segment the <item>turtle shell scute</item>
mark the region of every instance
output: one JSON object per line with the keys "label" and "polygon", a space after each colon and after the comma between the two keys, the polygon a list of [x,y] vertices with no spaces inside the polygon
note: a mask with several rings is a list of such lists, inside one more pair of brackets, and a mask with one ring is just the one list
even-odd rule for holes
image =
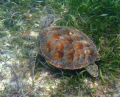
{"label": "turtle shell scute", "polygon": [[38,46],[41,53],[45,58],[47,62],[48,62],[54,66],[58,68],[67,69],[71,69],[71,70],[75,69],[79,69],[85,67],[90,64],[97,60],[98,60],[99,56],[98,52],[95,45],[94,44],[90,38],[82,32],[74,28],[61,26],[56,26],[54,27],[49,27],[44,29],[39,33],[38,38]]}

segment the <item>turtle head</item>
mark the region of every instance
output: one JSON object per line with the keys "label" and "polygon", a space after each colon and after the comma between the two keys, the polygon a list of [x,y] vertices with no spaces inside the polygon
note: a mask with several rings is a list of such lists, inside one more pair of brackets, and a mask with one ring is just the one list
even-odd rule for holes
{"label": "turtle head", "polygon": [[39,33],[38,32],[30,31],[26,31],[28,32],[25,32],[22,34],[22,38],[27,41],[32,42],[36,41],[35,42],[37,41],[37,37]]}
{"label": "turtle head", "polygon": [[[39,30],[42,30],[53,25],[57,20],[61,19],[61,17],[57,14],[47,14],[46,16],[42,17],[40,21],[40,25],[41,29]],[[24,33],[23,32],[22,37],[23,39],[29,41],[36,41],[37,39],[37,37],[39,33],[40,32],[28,31]]]}

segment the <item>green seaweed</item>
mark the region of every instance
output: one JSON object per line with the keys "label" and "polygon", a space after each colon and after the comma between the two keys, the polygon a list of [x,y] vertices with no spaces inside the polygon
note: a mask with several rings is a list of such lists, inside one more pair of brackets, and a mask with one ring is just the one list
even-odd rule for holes
{"label": "green seaweed", "polygon": [[[40,64],[42,65],[50,71],[52,72],[52,73],[55,77],[60,76],[58,77],[62,79],[55,92],[55,93],[51,94],[51,96],[55,97],[57,96],[66,97],[65,94],[69,94],[70,93],[76,96],[80,96],[82,90],[83,91],[84,91],[83,95],[89,95],[93,97],[96,90],[95,88],[91,88],[84,84],[84,82],[83,82],[85,78],[92,80],[92,82],[97,81],[101,84],[106,85],[111,81],[115,83],[120,73],[120,0],[4,0],[0,1],[0,27],[2,32],[0,32],[0,38],[7,35],[6,31],[10,32],[11,36],[15,36],[12,40],[12,42],[8,49],[13,49],[14,45],[13,44],[19,45],[21,47],[26,47],[21,39],[23,31],[24,32],[33,30],[40,31],[40,26],[36,28],[34,24],[40,24],[39,20],[43,14],[47,13],[47,12],[43,11],[43,9],[48,7],[48,12],[49,13],[59,14],[63,18],[55,22],[56,25],[74,27],[82,31],[90,37],[96,45],[98,49],[101,56],[101,58],[99,61],[95,62],[98,66],[99,68],[99,76],[96,78],[91,77],[84,69],[76,71],[62,70],[55,68],[50,67],[50,66],[43,62]],[[23,59],[27,57],[28,59],[29,47],[25,50],[21,50],[21,52],[25,56],[22,56]],[[35,78],[36,81],[39,77],[39,74],[36,73]],[[39,68],[38,66],[35,70],[36,72],[40,72]],[[65,81],[63,81],[67,79],[68,81],[66,84]],[[18,56],[18,58],[21,57],[21,56]],[[61,91],[59,88],[61,88],[62,87]],[[3,94],[5,93],[2,90]],[[16,37],[18,35],[20,37]],[[47,80],[49,81],[49,77]]]}

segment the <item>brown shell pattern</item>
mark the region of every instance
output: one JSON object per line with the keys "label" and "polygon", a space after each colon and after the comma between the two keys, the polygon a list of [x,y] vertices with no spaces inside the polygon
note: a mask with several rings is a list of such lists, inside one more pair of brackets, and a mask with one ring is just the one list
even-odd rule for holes
{"label": "brown shell pattern", "polygon": [[97,51],[96,47],[92,41],[82,32],[74,28],[60,26],[57,26],[53,27],[49,27],[43,30],[39,33],[38,38],[38,43],[39,49],[42,55],[45,57],[46,61],[53,65],[53,66],[64,69],[71,69],[71,70],[75,69],[79,69],[85,67],[90,64],[97,60],[97,58],[99,55]]}

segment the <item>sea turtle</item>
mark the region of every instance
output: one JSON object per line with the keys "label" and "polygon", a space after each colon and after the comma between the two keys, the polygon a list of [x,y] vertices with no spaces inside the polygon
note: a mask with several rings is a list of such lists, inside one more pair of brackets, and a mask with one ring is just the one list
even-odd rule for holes
{"label": "sea turtle", "polygon": [[[100,56],[92,40],[90,40],[90,38],[81,31],[80,31],[75,28],[63,26],[56,26],[48,27],[50,22],[43,25],[45,25],[42,29],[44,29],[37,35],[38,34],[33,35],[29,32],[30,33],[24,33],[23,36],[29,35],[30,37],[33,36],[35,37],[38,42],[38,50],[39,50],[41,55],[43,55],[47,62],[54,66],[58,68],[74,70],[74,69],[78,69],[85,68],[89,73],[91,75],[94,77],[97,77],[98,75],[98,67],[94,62],[100,59]],[[37,49],[35,49],[30,52],[30,62],[31,64],[35,64],[35,58],[37,54]],[[46,21],[48,22],[47,18]],[[47,27],[46,25],[47,24]]]}

